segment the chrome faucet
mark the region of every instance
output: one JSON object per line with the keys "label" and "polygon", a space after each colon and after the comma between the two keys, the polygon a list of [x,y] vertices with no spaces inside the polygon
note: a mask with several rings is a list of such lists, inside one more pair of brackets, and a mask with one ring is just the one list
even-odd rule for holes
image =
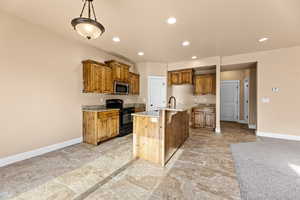
{"label": "chrome faucet", "polygon": [[174,107],[173,105],[174,110],[176,107],[176,98],[173,96],[172,95],[169,99],[168,103],[168,107],[171,108],[172,108],[171,106],[172,104],[171,105],[172,102],[172,98],[174,101]]}

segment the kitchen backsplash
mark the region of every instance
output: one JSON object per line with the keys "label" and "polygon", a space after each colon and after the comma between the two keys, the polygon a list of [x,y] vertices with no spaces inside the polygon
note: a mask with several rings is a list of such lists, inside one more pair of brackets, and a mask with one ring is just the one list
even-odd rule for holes
{"label": "kitchen backsplash", "polygon": [[130,95],[113,95],[97,94],[90,93],[86,94],[82,94],[86,97],[98,97],[96,98],[100,100],[96,103],[94,101],[90,103],[89,104],[89,105],[93,105],[97,104],[101,105],[105,105],[106,100],[109,99],[121,99],[123,100],[125,104],[142,103],[146,103],[146,101],[145,99],[138,96]]}
{"label": "kitchen backsplash", "polygon": [[216,104],[216,96],[214,95],[202,95],[200,96],[195,96],[194,99],[195,103],[199,103],[210,104]]}

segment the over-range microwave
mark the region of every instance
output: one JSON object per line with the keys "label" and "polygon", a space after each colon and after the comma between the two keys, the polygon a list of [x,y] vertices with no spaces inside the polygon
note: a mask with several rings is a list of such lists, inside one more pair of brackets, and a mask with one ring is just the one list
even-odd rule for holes
{"label": "over-range microwave", "polygon": [[114,85],[114,93],[116,94],[125,95],[129,94],[129,84],[125,83],[119,82],[116,81]]}

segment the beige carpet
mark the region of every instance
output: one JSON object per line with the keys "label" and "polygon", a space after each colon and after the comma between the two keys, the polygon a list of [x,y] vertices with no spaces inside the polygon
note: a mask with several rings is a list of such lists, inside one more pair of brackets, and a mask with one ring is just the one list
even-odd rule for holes
{"label": "beige carpet", "polygon": [[264,140],[262,142],[258,142],[239,144],[232,144],[231,147],[240,186],[241,194],[242,199],[249,200],[295,200],[300,198],[300,142],[280,140]]}

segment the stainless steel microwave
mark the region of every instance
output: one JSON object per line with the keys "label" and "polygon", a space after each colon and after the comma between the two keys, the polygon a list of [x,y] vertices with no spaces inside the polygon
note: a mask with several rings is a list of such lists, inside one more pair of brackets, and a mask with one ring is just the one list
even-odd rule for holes
{"label": "stainless steel microwave", "polygon": [[129,94],[129,84],[125,83],[119,82],[116,81],[114,85],[114,93],[117,94],[125,95]]}

